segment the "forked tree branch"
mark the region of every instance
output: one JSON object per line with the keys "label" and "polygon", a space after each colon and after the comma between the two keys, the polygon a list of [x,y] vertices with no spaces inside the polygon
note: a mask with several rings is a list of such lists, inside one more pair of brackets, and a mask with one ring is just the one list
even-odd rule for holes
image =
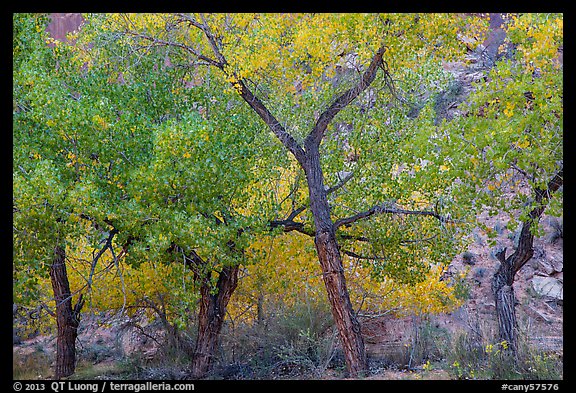
{"label": "forked tree branch", "polygon": [[544,211],[552,194],[558,190],[563,184],[563,165],[548,183],[546,189],[536,189],[535,194],[535,198],[536,206],[529,213],[529,218],[522,223],[518,244],[515,251],[509,257],[505,258],[505,249],[498,258],[501,262],[504,261],[503,265],[510,266],[514,273],[521,269],[533,256],[533,244],[534,236],[532,232],[532,227],[533,223],[537,223]]}
{"label": "forked tree branch", "polygon": [[367,69],[362,76],[358,84],[346,91],[335,100],[319,117],[313,129],[307,137],[305,142],[305,146],[319,146],[328,125],[339,112],[349,104],[375,80],[378,68],[384,68],[383,56],[386,50],[386,46],[382,44],[376,53]]}

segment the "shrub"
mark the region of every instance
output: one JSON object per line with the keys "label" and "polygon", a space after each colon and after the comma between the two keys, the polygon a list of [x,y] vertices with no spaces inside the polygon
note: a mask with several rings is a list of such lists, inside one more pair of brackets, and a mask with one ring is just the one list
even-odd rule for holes
{"label": "shrub", "polygon": [[217,379],[272,379],[295,378],[319,378],[327,368],[332,366],[336,351],[337,340],[330,311],[326,304],[299,304],[285,308],[279,303],[274,310],[270,310],[266,318],[252,324],[244,322],[236,326],[229,324],[225,326],[222,337],[220,356],[211,377]]}
{"label": "shrub", "polygon": [[452,341],[452,345],[448,347],[447,359],[449,367],[449,372],[457,379],[471,379],[475,378],[475,370],[479,369],[482,363],[483,353],[481,338],[477,334],[467,331],[465,331],[458,334]]}
{"label": "shrub", "polygon": [[466,271],[458,274],[453,277],[453,284],[455,297],[461,301],[465,301],[469,299],[471,295],[471,290],[470,285],[467,279],[468,271]]}
{"label": "shrub", "polygon": [[476,256],[474,253],[467,251],[462,254],[462,259],[463,263],[470,265],[474,265],[476,262]]}
{"label": "shrub", "polygon": [[494,225],[494,230],[498,235],[502,235],[504,231],[507,227],[506,223],[504,223],[500,221],[496,221],[496,222]]}
{"label": "shrub", "polygon": [[556,243],[559,239],[563,239],[563,222],[562,218],[551,217],[549,221],[552,230],[548,237],[548,242],[552,244]]}
{"label": "shrub", "polygon": [[443,351],[450,339],[449,333],[445,328],[441,328],[438,324],[427,318],[419,321],[415,319],[414,323],[415,327],[412,342],[407,348],[409,351],[407,367],[411,368],[415,365],[421,364],[431,360],[435,361],[443,359]]}
{"label": "shrub", "polygon": [[473,270],[472,274],[474,278],[480,280],[486,276],[488,272],[489,272],[487,268],[483,267],[478,267]]}
{"label": "shrub", "polygon": [[18,380],[31,380],[45,378],[52,374],[51,364],[52,360],[51,356],[40,347],[36,347],[34,351],[29,354],[23,354],[19,352],[14,352],[13,357],[13,379]]}
{"label": "shrub", "polygon": [[457,336],[449,356],[449,371],[456,379],[481,379],[504,380],[518,379],[527,380],[551,380],[562,379],[562,358],[552,353],[547,353],[529,345],[520,338],[516,358],[505,341],[485,344],[481,347],[479,345],[482,340],[476,340],[469,333],[465,332]]}

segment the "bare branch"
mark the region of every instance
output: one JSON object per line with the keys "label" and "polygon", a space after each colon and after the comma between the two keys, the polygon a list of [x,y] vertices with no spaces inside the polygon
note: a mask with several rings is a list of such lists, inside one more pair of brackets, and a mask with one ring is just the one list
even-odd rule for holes
{"label": "bare branch", "polygon": [[225,66],[221,63],[205,55],[193,48],[187,45],[177,42],[171,41],[167,41],[138,32],[127,30],[125,34],[149,41],[156,46],[165,46],[176,47],[184,50],[190,53],[197,58],[204,61],[209,64],[221,69]]}
{"label": "bare branch", "polygon": [[[338,234],[338,237],[342,239],[349,240],[364,242],[369,243],[374,240],[364,236],[358,235],[342,234]],[[423,242],[430,242],[437,237],[437,233],[429,237],[418,239],[409,239],[399,240],[398,243],[403,245],[416,243]]]}
{"label": "bare branch", "polygon": [[350,256],[350,257],[358,259],[373,260],[383,260],[388,259],[384,257],[370,256],[363,256],[351,251],[347,250],[342,250],[341,252],[346,255]]}
{"label": "bare branch", "polygon": [[309,206],[307,205],[303,205],[298,208],[292,211],[289,215],[286,220],[288,221],[292,221],[295,218],[301,213]]}
{"label": "bare branch", "polygon": [[43,308],[51,317],[56,318],[56,313],[51,310],[46,304],[42,302],[40,306],[42,310]]}
{"label": "bare branch", "polygon": [[212,33],[208,27],[207,22],[204,16],[204,14],[200,14],[203,22],[202,27],[201,27],[208,40],[213,51],[223,68],[227,64],[226,60],[218,48],[218,45],[216,41],[216,38]]}
{"label": "bare branch", "polygon": [[365,242],[371,242],[371,239],[367,237],[363,236],[346,234],[337,234],[338,238],[349,240]]}
{"label": "bare branch", "polygon": [[246,85],[243,80],[237,80],[233,85],[244,100],[260,117],[287,149],[292,153],[299,163],[303,164],[305,161],[305,153],[303,149],[293,137],[280,123],[262,102],[259,98],[254,95],[250,89]]}
{"label": "bare branch", "polygon": [[95,270],[97,262],[107,249],[110,249],[113,254],[112,245],[112,241],[114,237],[119,231],[115,228],[110,231],[110,232],[108,237],[105,242],[104,246],[102,248],[93,259],[90,273],[87,281],[87,285],[91,290],[93,277]]}
{"label": "bare branch", "polygon": [[[280,206],[287,200],[292,197],[292,208],[294,209],[295,202],[294,195],[299,188],[300,174],[297,174],[297,175],[291,188],[289,192],[278,204]],[[293,219],[295,216],[291,217],[288,218]]]}
{"label": "bare branch", "polygon": [[534,175],[531,175],[527,173],[527,172],[520,168],[514,163],[511,164],[511,168],[512,168],[523,175],[524,177],[533,181],[534,181],[535,177]]}
{"label": "bare branch", "polygon": [[203,14],[200,15],[202,19],[202,23],[199,22],[190,15],[182,13],[178,13],[177,16],[181,19],[177,22],[186,22],[202,31],[208,40],[213,52],[216,56],[220,65],[218,68],[223,68],[227,64],[226,60],[218,48],[217,38],[214,36],[208,26],[206,19]]}
{"label": "bare branch", "polygon": [[327,195],[328,195],[336,191],[342,187],[354,176],[354,172],[349,172],[342,178],[340,180],[337,184],[331,187],[326,191]]}
{"label": "bare branch", "polygon": [[200,29],[204,31],[204,26],[191,16],[192,15],[181,13],[177,13],[176,15],[181,18],[178,22],[184,21],[195,27]]}
{"label": "bare branch", "polygon": [[373,215],[386,213],[390,214],[413,215],[419,215],[435,217],[436,218],[443,223],[450,222],[455,222],[447,217],[441,215],[434,211],[422,210],[409,210],[396,208],[388,203],[383,203],[385,204],[377,205],[368,210],[349,217],[337,220],[334,224],[335,229],[341,226],[349,225],[355,222],[369,217]]}
{"label": "bare branch", "polygon": [[296,231],[307,235],[314,238],[315,234],[314,231],[309,229],[304,228],[304,223],[297,222],[290,220],[274,220],[270,222],[270,228],[275,228],[282,227],[283,231],[286,232]]}

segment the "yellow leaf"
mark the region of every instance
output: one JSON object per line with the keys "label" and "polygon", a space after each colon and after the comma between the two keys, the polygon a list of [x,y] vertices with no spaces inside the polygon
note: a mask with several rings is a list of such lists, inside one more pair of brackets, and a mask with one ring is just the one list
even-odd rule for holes
{"label": "yellow leaf", "polygon": [[529,146],[530,145],[530,141],[526,139],[523,140],[523,141],[515,143],[515,144],[518,148],[523,149]]}

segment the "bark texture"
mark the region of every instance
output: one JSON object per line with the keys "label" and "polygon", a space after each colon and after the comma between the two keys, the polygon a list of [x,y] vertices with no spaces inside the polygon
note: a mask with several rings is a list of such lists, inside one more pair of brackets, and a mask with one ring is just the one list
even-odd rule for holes
{"label": "bark texture", "polygon": [[505,249],[496,254],[501,263],[500,267],[494,275],[492,283],[492,291],[494,296],[498,323],[500,341],[506,341],[509,348],[515,353],[517,349],[517,324],[515,310],[515,298],[513,286],[515,273],[510,262],[506,262]]}
{"label": "bark texture", "polygon": [[219,336],[222,328],[227,306],[232,295],[238,284],[238,266],[227,266],[222,269],[218,279],[216,293],[212,293],[209,283],[209,279],[204,281],[201,287],[201,294],[198,327],[198,333],[192,363],[192,378],[203,378],[209,370],[217,348]]}
{"label": "bark texture", "polygon": [[81,295],[76,305],[72,307],[72,296],[70,290],[65,261],[65,251],[62,247],[57,246],[54,251],[54,258],[50,270],[50,275],[56,306],[57,334],[57,348],[55,370],[55,379],[60,379],[71,375],[75,372],[76,358],[76,351],[75,344],[80,318],[80,311],[84,303]]}
{"label": "bark texture", "polygon": [[331,306],[333,318],[339,332],[339,336],[346,362],[348,372],[351,377],[358,377],[367,374],[368,367],[363,338],[361,334],[361,327],[352,306],[347,288],[340,250],[335,235],[335,229],[330,214],[330,209],[323,180],[318,150],[312,146],[308,146],[306,164],[304,168],[306,173],[310,197],[310,206],[315,225],[315,244],[323,275],[323,279]]}

